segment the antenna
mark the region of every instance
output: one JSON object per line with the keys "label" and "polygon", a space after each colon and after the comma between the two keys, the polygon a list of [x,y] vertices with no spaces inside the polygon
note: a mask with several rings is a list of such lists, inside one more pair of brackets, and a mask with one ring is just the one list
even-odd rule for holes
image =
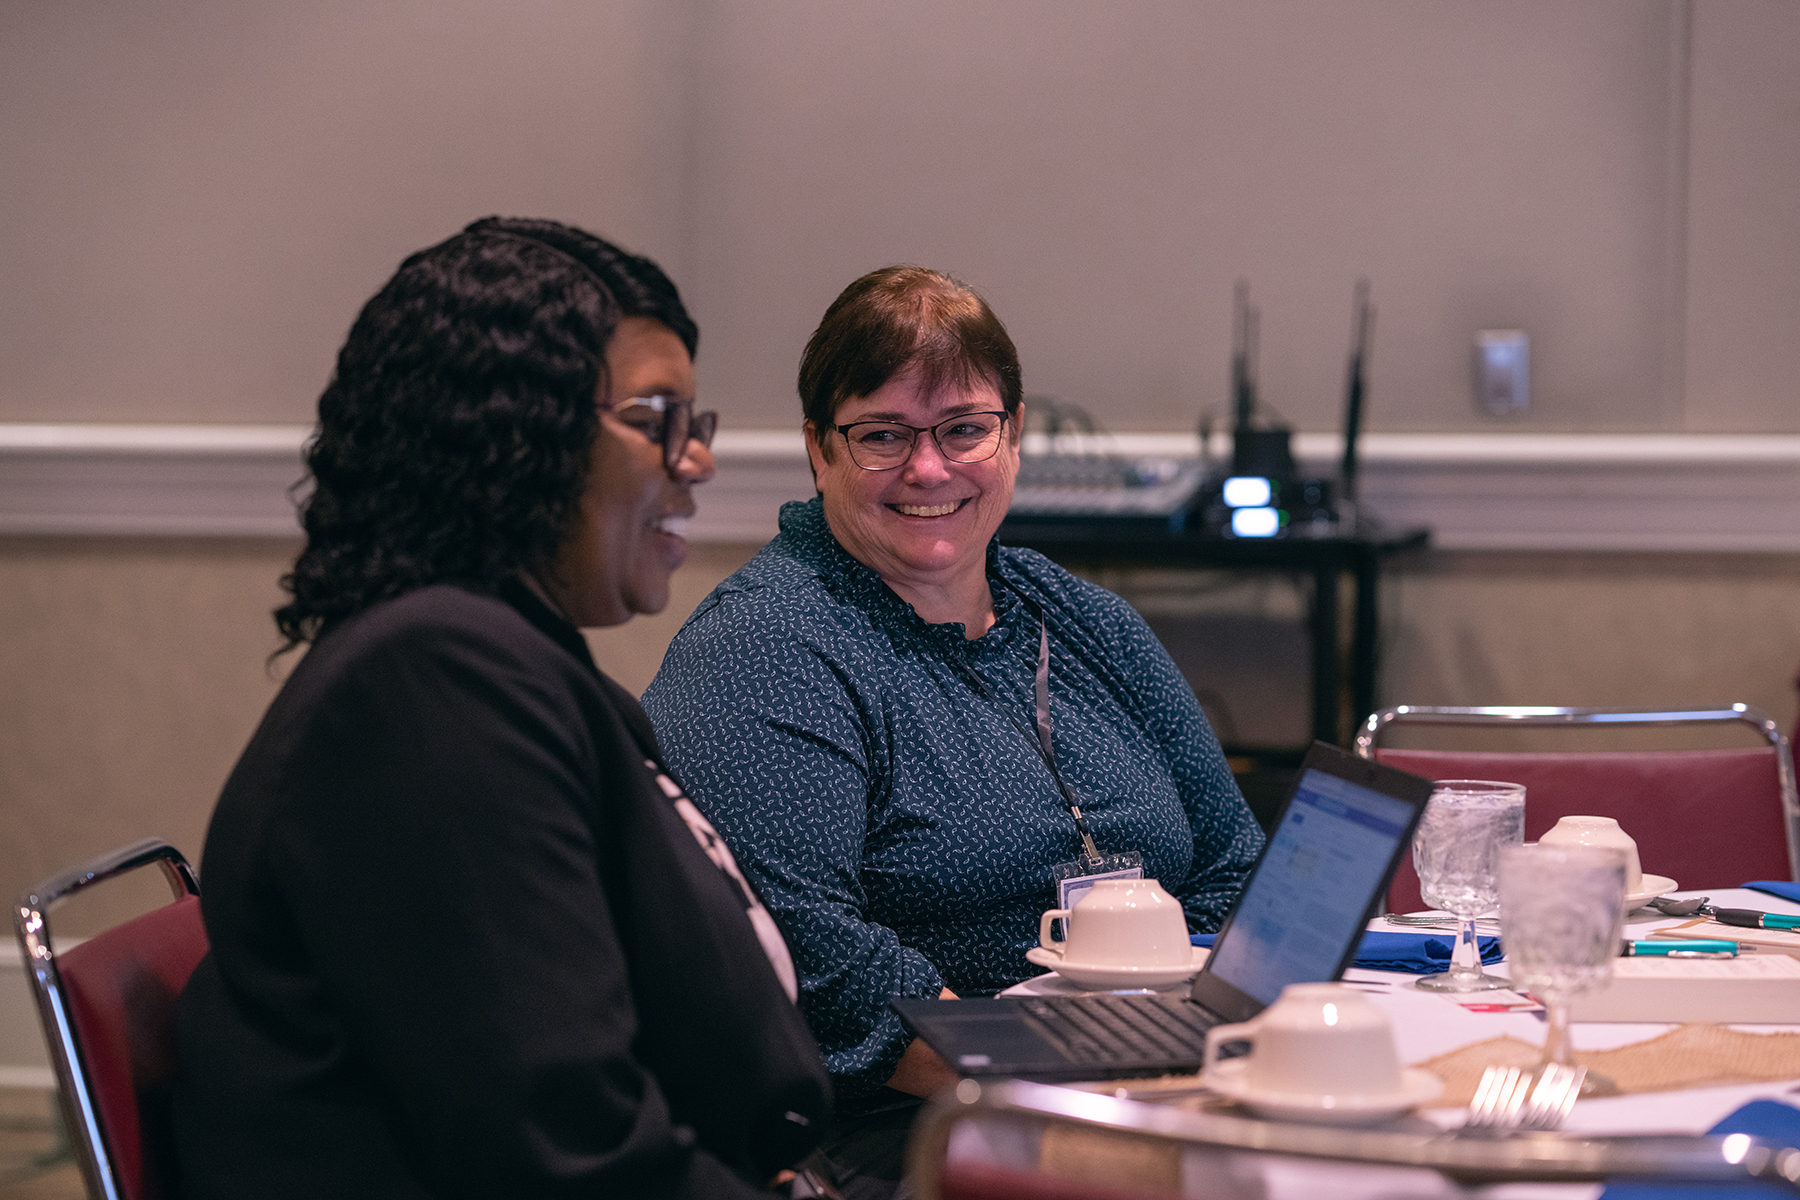
{"label": "antenna", "polygon": [[1366,367],[1372,339],[1376,311],[1369,300],[1370,286],[1367,278],[1358,278],[1353,293],[1352,334],[1347,376],[1345,416],[1341,473],[1341,498],[1347,505],[1354,506],[1357,497],[1358,443],[1366,385]]}
{"label": "antenna", "polygon": [[1259,311],[1249,304],[1249,281],[1241,277],[1236,283],[1234,293],[1233,348],[1231,367],[1231,387],[1235,413],[1234,433],[1241,434],[1250,430],[1256,405],[1255,365],[1257,350]]}
{"label": "antenna", "polygon": [[1231,471],[1235,475],[1261,476],[1284,485],[1292,482],[1298,473],[1291,452],[1291,430],[1279,425],[1259,430],[1253,427],[1258,406],[1256,372],[1260,311],[1249,302],[1249,280],[1241,278],[1235,284],[1233,346],[1231,370],[1235,420]]}

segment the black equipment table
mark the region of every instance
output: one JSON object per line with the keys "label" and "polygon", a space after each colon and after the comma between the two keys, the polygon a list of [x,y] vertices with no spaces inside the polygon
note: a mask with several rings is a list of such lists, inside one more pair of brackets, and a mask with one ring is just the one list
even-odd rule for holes
{"label": "black equipment table", "polygon": [[[1171,533],[1148,522],[1085,518],[1035,518],[1005,521],[998,532],[1002,544],[1031,548],[1064,565],[1087,563],[1121,567],[1284,570],[1310,573],[1311,703],[1313,737],[1347,747],[1357,725],[1374,710],[1378,659],[1379,615],[1379,575],[1383,559],[1427,546],[1430,534],[1426,528],[1389,529],[1366,521],[1354,532],[1316,536],[1300,534],[1271,538],[1238,538],[1198,532]],[[1349,681],[1351,716],[1348,732],[1341,723],[1342,693],[1338,582],[1346,572],[1355,578]]]}

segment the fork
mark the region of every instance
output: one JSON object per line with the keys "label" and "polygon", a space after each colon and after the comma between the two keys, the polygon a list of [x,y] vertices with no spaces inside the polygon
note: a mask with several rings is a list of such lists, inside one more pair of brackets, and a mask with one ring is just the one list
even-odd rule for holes
{"label": "fork", "polygon": [[[1456,928],[1458,920],[1454,915],[1421,913],[1399,914],[1391,913],[1382,918],[1394,925],[1424,928]],[[1484,933],[1498,933],[1500,929],[1498,921],[1487,918],[1481,918],[1477,920],[1477,928]]]}
{"label": "fork", "polygon": [[1555,1063],[1547,1063],[1531,1071],[1495,1065],[1486,1068],[1470,1104],[1470,1115],[1462,1129],[1468,1132],[1492,1135],[1518,1131],[1545,1131],[1559,1128],[1578,1099],[1587,1071],[1585,1067],[1570,1067]]}

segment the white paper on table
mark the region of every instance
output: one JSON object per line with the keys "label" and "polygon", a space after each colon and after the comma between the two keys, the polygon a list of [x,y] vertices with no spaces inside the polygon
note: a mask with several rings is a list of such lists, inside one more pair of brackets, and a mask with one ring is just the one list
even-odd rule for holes
{"label": "white paper on table", "polygon": [[1751,928],[1728,925],[1709,918],[1700,918],[1673,925],[1658,928],[1653,931],[1654,938],[1672,938],[1722,940],[1745,943],[1795,956],[1800,956],[1800,932],[1775,929]]}

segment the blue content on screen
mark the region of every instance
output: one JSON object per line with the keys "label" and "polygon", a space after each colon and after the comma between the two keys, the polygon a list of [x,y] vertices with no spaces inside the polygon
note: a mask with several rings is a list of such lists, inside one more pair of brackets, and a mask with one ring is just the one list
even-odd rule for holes
{"label": "blue content on screen", "polygon": [[1265,1003],[1272,1003],[1288,983],[1329,981],[1365,919],[1368,903],[1405,833],[1412,810],[1406,803],[1358,784],[1315,770],[1308,771],[1278,826],[1225,936],[1216,947],[1209,970],[1226,982]]}

